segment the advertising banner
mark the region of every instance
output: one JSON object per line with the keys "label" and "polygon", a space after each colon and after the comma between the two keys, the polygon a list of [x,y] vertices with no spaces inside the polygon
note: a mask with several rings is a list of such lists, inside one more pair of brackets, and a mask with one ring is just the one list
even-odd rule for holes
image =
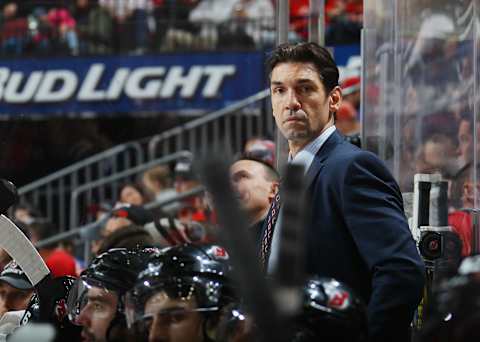
{"label": "advertising banner", "polygon": [[147,113],[170,112],[199,113],[218,109],[256,93],[265,88],[264,64],[264,52],[211,53],[169,54],[145,56],[104,56],[92,58],[79,58],[25,59],[18,60],[0,61],[0,116],[38,115],[69,116],[79,114],[103,114],[141,112]]}

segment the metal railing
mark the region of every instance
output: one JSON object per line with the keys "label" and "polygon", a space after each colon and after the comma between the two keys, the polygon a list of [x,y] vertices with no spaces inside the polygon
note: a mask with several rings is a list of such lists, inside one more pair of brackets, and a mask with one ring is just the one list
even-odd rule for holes
{"label": "metal railing", "polygon": [[[107,200],[116,200],[117,189],[120,181],[132,181],[136,177],[145,171],[159,165],[166,164],[182,159],[192,159],[192,154],[188,151],[180,151],[158,159],[152,160],[148,162],[116,173],[82,185],[75,188],[70,195],[70,227],[75,227],[79,226],[81,219],[80,211],[84,210],[86,215],[85,218],[86,222],[93,220],[93,214],[85,209],[93,203],[101,203]],[[107,193],[111,194],[110,198],[105,197]]]}
{"label": "metal railing", "polygon": [[182,149],[187,149],[195,155],[216,152],[220,149],[235,152],[241,151],[246,140],[256,136],[273,136],[274,124],[270,106],[267,100],[269,96],[269,90],[266,89],[243,100],[237,102],[225,108],[216,111],[202,117],[149,138],[148,147],[148,159],[152,160],[159,155],[167,155]]}
{"label": "metal railing", "polygon": [[[214,152],[227,149],[234,153],[242,150],[244,142],[253,136],[272,136],[275,129],[269,101],[269,90],[265,89],[247,98],[222,109],[218,110],[182,125],[154,136],[116,146],[56,172],[43,178],[19,188],[20,202],[30,203],[44,213],[47,218],[57,223],[61,231],[78,226],[78,215],[73,218],[66,217],[71,211],[71,192],[84,185],[142,164],[147,160],[152,161],[160,156],[166,156],[186,148],[193,154],[199,154],[207,152]],[[118,193],[118,183],[113,183],[108,193],[105,188],[98,190],[97,199],[106,199],[108,194]],[[144,145],[148,145],[148,149],[145,153]]]}
{"label": "metal railing", "polygon": [[70,192],[74,189],[83,184],[89,183],[95,179],[103,178],[107,176],[143,163],[144,159],[143,150],[139,142],[129,142],[112,148],[92,156],[31,183],[19,188],[20,203],[26,202],[31,204],[39,209],[48,218],[57,223],[61,231],[67,229],[68,221],[66,215],[68,211],[68,201]]}
{"label": "metal railing", "polygon": [[[96,239],[99,235],[99,231],[107,222],[112,217],[112,213],[110,213],[96,221],[77,227],[65,232],[62,232],[53,236],[42,240],[36,243],[34,247],[41,248],[50,246],[60,242],[70,240],[74,238],[79,238],[78,244],[83,244],[83,257],[86,265],[91,258],[92,251],[91,250],[91,241]],[[176,195],[176,196],[166,199],[155,201],[148,203],[143,206],[146,210],[151,210],[164,207],[174,203],[180,202],[184,199],[202,194],[204,191],[204,186],[199,186],[187,191]]]}

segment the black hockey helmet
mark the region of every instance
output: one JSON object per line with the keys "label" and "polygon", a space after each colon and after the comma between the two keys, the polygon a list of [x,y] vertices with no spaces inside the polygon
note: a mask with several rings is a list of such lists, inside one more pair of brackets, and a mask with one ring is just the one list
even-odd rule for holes
{"label": "black hockey helmet", "polygon": [[303,288],[303,309],[299,315],[294,319],[294,336],[292,340],[296,342],[319,341],[367,341],[367,314],[365,305],[352,289],[332,278],[325,278],[315,277],[308,280]]}
{"label": "black hockey helmet", "polygon": [[[231,268],[227,251],[218,245],[201,245],[185,244],[163,249],[160,254],[152,257],[145,270],[140,273],[133,289],[126,294],[126,307],[127,323],[131,326],[135,324],[148,325],[154,315],[170,315],[172,310],[161,305],[154,305],[150,308],[146,309],[148,302],[160,295],[166,301],[180,301],[187,302],[193,298],[196,306],[182,311],[199,312],[203,313],[205,317],[209,317],[210,326],[215,325],[218,321],[218,315],[222,307],[228,303],[232,302],[235,297],[231,281]],[[149,329],[144,327],[139,330]],[[210,318],[216,316],[215,320]]]}
{"label": "black hockey helmet", "polygon": [[64,276],[51,279],[49,279],[48,289],[36,294],[32,297],[21,321],[21,326],[30,323],[49,323],[53,325],[56,331],[55,341],[69,341],[71,342],[80,341],[80,336],[81,328],[72,324],[68,318],[67,303],[68,297],[75,284],[76,278],[69,276]]}
{"label": "black hockey helmet", "polygon": [[88,293],[92,288],[96,288],[100,289],[106,293],[115,293],[117,300],[117,308],[116,321],[120,318],[124,326],[124,304],[123,295],[132,287],[139,272],[144,268],[147,261],[151,255],[157,253],[159,249],[153,248],[146,248],[139,250],[128,250],[124,248],[116,248],[103,253],[95,258],[91,263],[87,269],[83,271],[75,283],[68,299],[68,315],[71,322],[78,323],[77,320],[84,307],[88,304]]}

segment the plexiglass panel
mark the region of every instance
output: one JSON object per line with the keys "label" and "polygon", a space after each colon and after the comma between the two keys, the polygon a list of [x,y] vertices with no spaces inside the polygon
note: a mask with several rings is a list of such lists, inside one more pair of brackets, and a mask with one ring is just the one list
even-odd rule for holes
{"label": "plexiglass panel", "polygon": [[[440,173],[449,183],[449,224],[462,226],[472,234],[469,210],[479,206],[479,173],[480,127],[478,123],[479,95],[479,22],[480,0],[365,0],[363,43],[363,82],[362,134],[365,148],[374,152],[385,161],[397,180],[403,192],[413,192],[413,176],[417,173]],[[472,250],[464,250],[464,254]]]}
{"label": "plexiglass panel", "polygon": [[[476,54],[478,17],[475,1],[366,0],[364,43],[364,86],[363,131],[366,148],[373,151],[386,161],[399,182],[402,191],[411,191],[413,187],[413,174],[440,172],[443,177],[452,181],[451,204],[458,208],[467,204],[462,202],[463,183],[457,190],[453,183],[475,180],[476,169],[472,166],[477,164],[475,120],[475,93],[478,93],[476,76],[477,72]],[[475,197],[469,205],[474,206]]]}

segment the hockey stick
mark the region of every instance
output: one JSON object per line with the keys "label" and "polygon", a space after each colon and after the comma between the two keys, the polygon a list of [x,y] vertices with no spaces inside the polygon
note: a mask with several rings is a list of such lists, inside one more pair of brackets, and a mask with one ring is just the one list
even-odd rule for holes
{"label": "hockey stick", "polygon": [[4,215],[10,206],[16,203],[18,199],[18,195],[15,186],[11,182],[4,180],[0,180],[0,201],[1,205],[0,210],[0,248],[4,249],[16,262],[21,268],[31,283],[34,287],[43,281],[42,280],[49,276],[50,271],[38,252],[22,231],[9,219]]}
{"label": "hockey stick", "polygon": [[44,321],[48,321],[51,316],[52,308],[50,305],[55,294],[55,290],[58,288],[57,281],[53,281],[50,271],[42,258],[34,246],[21,230],[8,218],[4,215],[10,206],[14,205],[18,200],[18,194],[14,184],[2,179],[0,183],[0,248],[4,249],[8,254],[21,268],[33,286],[38,296],[39,300],[43,305],[40,305],[40,320]]}
{"label": "hockey stick", "polygon": [[253,314],[261,341],[272,341],[281,342],[285,340],[284,327],[278,313],[277,306],[273,299],[271,289],[262,275],[259,263],[255,255],[252,244],[247,237],[248,224],[245,216],[240,210],[230,182],[228,165],[226,161],[228,158],[217,155],[209,158],[201,166],[201,172],[206,186],[212,197],[218,216],[218,221],[221,227],[219,234],[222,242],[229,252],[234,269],[235,280],[239,287],[240,293]]}

